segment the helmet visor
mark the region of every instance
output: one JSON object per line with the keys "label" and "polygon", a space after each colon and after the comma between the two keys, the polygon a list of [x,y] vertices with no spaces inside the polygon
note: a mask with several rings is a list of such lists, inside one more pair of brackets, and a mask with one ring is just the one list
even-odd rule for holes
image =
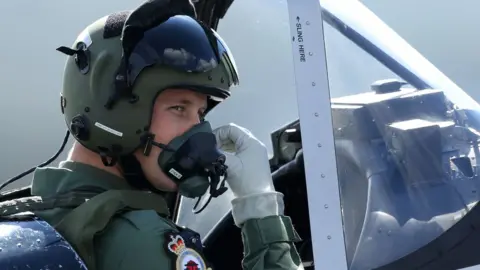
{"label": "helmet visor", "polygon": [[144,68],[155,65],[163,65],[187,72],[198,73],[211,71],[219,66],[223,66],[226,73],[225,78],[229,80],[228,85],[236,85],[239,83],[236,65],[232,55],[226,44],[215,31],[204,26],[194,19],[188,16],[182,15],[176,15],[155,27],[145,31],[143,37],[135,46],[128,58],[128,79],[131,86]]}

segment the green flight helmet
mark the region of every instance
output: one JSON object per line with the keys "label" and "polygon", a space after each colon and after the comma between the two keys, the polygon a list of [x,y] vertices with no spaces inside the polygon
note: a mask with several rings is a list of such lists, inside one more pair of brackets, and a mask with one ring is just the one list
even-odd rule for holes
{"label": "green flight helmet", "polygon": [[230,95],[230,88],[239,83],[235,61],[227,45],[216,32],[190,16],[182,15],[171,16],[159,23],[142,31],[130,31],[130,37],[124,33],[124,24],[130,13],[124,12],[106,16],[89,25],[76,39],[72,48],[61,47],[57,49],[68,55],[65,68],[61,96],[61,109],[70,132],[81,145],[99,154],[107,166],[107,157],[111,160],[126,156],[143,146],[150,135],[149,130],[154,102],[158,94],[165,89],[180,88],[201,92],[209,96],[207,112]]}

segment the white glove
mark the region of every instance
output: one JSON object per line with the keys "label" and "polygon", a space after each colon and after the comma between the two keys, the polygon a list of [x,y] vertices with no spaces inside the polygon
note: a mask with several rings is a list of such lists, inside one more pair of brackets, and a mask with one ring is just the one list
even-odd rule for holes
{"label": "white glove", "polygon": [[264,144],[254,137],[252,133],[246,129],[231,123],[231,124],[220,127],[213,131],[216,137],[219,148],[223,151],[226,156],[227,171],[228,175],[226,181],[231,190],[236,198],[232,200],[232,214],[236,225],[240,227],[247,219],[258,219],[274,215],[284,215],[284,209],[283,194],[276,192],[273,185],[268,157],[267,149]]}

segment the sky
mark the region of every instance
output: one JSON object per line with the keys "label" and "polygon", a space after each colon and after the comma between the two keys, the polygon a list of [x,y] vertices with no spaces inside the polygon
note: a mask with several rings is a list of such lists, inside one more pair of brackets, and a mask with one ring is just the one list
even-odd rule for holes
{"label": "sky", "polygon": [[[21,1],[0,1],[0,32],[3,36],[0,48],[0,82],[4,95],[0,100],[0,123],[2,127],[0,134],[0,148],[4,161],[0,165],[0,178],[5,180],[47,159],[55,153],[60,146],[66,126],[60,112],[59,96],[65,57],[55,50],[58,46],[70,46],[77,35],[91,22],[113,11],[133,8],[142,1],[136,0],[99,1],[84,0],[80,6],[59,0],[47,0],[41,1],[25,0]],[[241,86],[233,92],[233,97],[213,113],[209,119],[214,126],[234,122],[250,129],[271,149],[269,132],[295,119],[297,112],[290,44],[287,11],[285,0],[271,0],[265,1],[243,0],[234,4],[219,30],[235,55],[241,78]],[[480,62],[473,57],[480,46],[474,13],[480,2],[472,0],[465,0],[453,7],[446,1],[425,0],[421,1],[407,0],[397,1],[363,0],[365,4],[448,76],[475,98],[480,100],[480,92],[476,86],[476,72],[479,68]],[[327,50],[327,58],[344,60],[331,60],[329,69],[335,70],[340,91],[335,93],[339,95],[368,91],[371,80],[393,75],[372,60],[355,53],[355,57],[348,58],[337,50],[337,46],[352,47],[339,36],[326,28]],[[373,64],[370,74],[361,68],[362,59]],[[32,176],[28,176],[11,187],[23,186],[30,183]],[[347,85],[342,85],[347,78],[352,81]],[[250,9],[256,3],[256,9]],[[59,159],[65,158],[66,152]]]}

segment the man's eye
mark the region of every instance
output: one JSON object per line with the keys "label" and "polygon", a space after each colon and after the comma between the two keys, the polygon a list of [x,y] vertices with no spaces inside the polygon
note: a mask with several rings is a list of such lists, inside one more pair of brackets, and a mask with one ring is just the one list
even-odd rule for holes
{"label": "man's eye", "polygon": [[181,106],[175,106],[171,107],[171,108],[177,111],[185,111],[185,107]]}

